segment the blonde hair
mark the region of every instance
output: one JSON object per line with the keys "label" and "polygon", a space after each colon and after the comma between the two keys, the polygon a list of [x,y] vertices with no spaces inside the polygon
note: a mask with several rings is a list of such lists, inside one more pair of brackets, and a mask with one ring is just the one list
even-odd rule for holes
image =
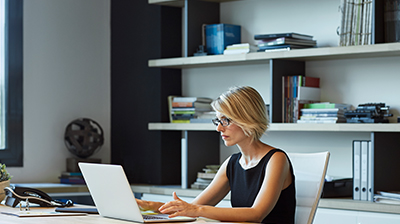
{"label": "blonde hair", "polygon": [[268,116],[266,110],[266,106],[260,94],[253,88],[249,86],[239,86],[230,88],[227,92],[222,94],[215,100],[211,104],[214,110],[224,115],[237,125],[242,128],[246,136],[251,136],[255,140],[259,140],[268,128]]}

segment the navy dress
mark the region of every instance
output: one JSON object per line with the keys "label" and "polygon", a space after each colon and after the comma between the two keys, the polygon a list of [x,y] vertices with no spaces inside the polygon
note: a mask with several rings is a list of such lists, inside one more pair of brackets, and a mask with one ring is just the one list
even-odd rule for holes
{"label": "navy dress", "polygon": [[[227,178],[228,176],[231,192],[231,201],[232,207],[250,207],[252,206],[264,180],[266,167],[272,155],[276,152],[284,152],[279,149],[273,149],[266,154],[255,167],[246,170],[241,167],[239,160],[241,157],[241,153],[233,154],[227,166]],[[292,175],[292,182],[288,187],[281,191],[281,193],[276,205],[270,213],[263,219],[262,223],[294,224],[296,203],[295,194],[295,179],[292,166],[289,159],[290,167],[290,171]]]}

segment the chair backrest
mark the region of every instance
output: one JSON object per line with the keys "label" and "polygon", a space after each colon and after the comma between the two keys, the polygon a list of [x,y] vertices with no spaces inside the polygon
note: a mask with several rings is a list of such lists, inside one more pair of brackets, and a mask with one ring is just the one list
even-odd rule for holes
{"label": "chair backrest", "polygon": [[294,171],[295,176],[296,196],[296,205],[295,224],[311,224],[313,221],[324,184],[326,172],[330,154],[329,152],[319,152],[317,153],[287,153],[291,161]]}

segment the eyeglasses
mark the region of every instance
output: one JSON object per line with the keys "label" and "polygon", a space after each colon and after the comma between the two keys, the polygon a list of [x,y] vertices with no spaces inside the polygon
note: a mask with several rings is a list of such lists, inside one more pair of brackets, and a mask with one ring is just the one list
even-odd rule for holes
{"label": "eyeglasses", "polygon": [[232,120],[228,118],[224,118],[220,119],[216,118],[214,119],[212,119],[213,124],[216,126],[218,126],[220,124],[224,127],[229,126],[231,121]]}

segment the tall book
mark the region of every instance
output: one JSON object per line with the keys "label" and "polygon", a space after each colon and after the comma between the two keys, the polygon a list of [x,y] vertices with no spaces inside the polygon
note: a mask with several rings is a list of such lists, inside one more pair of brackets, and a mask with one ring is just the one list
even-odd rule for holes
{"label": "tall book", "polygon": [[319,78],[313,78],[300,75],[298,76],[283,76],[282,79],[282,111],[283,123],[296,123],[300,116],[300,112],[304,104],[309,103],[315,102],[319,102],[320,100]]}

